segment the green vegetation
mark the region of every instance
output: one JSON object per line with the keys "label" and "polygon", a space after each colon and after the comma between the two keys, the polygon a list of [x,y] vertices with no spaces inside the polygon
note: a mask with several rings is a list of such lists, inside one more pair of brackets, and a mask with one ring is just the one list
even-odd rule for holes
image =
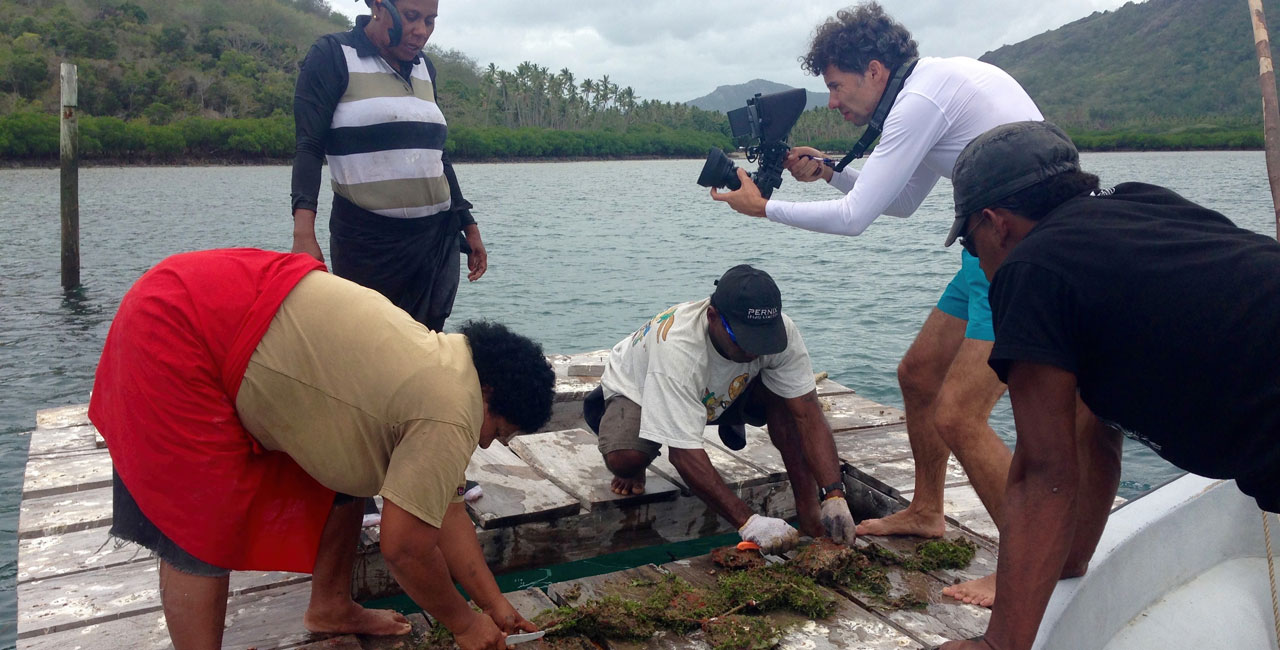
{"label": "green vegetation", "polygon": [[[180,162],[192,159],[241,161],[289,159],[293,154],[292,98],[299,62],[318,35],[351,28],[346,18],[333,12],[325,0],[198,0],[178,4],[162,0],[7,0],[0,9],[0,158],[52,162],[58,153],[58,62],[67,61],[78,65],[79,108],[83,158],[138,162]],[[702,156],[710,146],[730,147],[723,115],[678,104],[643,99],[607,78],[578,80],[567,68],[555,73],[527,61],[508,73],[491,64],[484,70],[462,53],[428,48],[439,73],[441,103],[451,125],[446,151],[457,159],[474,159],[649,156]]]}
{"label": "green vegetation", "polygon": [[[1234,131],[1258,131],[1262,128],[1258,79],[1259,67],[1247,6],[1192,0],[1151,0],[1141,3],[1129,3],[1113,11],[1097,13],[1017,44],[1004,46],[980,57],[1010,72],[1028,91],[1048,118],[1074,132],[1106,134],[1102,141],[1124,148],[1201,146],[1206,140],[1215,140],[1226,146],[1249,146]],[[1280,0],[1262,0],[1272,35],[1280,33]],[[1215,126],[1221,133],[1201,132],[1199,138],[1185,136],[1180,133],[1202,123]],[[1129,137],[1145,134],[1169,138]]]}
{"label": "green vegetation", "polygon": [[[293,154],[292,94],[299,62],[317,35],[351,28],[349,21],[323,0],[10,0],[0,3],[0,159],[47,164],[57,159],[58,63],[77,63],[83,158],[155,163],[201,160],[288,160]],[[1048,118],[1064,126],[1083,150],[1254,149],[1263,146],[1255,50],[1244,7],[1232,12],[1199,0],[1149,0],[1094,15],[981,57],[1006,69],[1026,87]],[[507,72],[491,64],[483,68],[460,52],[427,47],[439,71],[441,104],[451,124],[447,151],[458,160],[646,156],[702,156],[709,147],[731,148],[725,116],[686,105],[645,99],[607,77],[579,80],[568,68],[554,72],[528,61]],[[860,134],[833,111],[818,107],[802,114],[792,133],[794,142],[834,152],[849,150]],[[1263,0],[1275,34],[1280,31],[1280,0]]]}
{"label": "green vegetation", "polygon": [[776,611],[791,611],[808,618],[821,618],[830,614],[835,605],[834,599],[809,578],[802,576],[780,564],[731,572],[720,576],[715,589],[697,588],[678,576],[669,575],[660,580],[630,586],[627,596],[611,595],[574,606],[568,606],[546,611],[534,618],[534,623],[547,631],[549,637],[584,637],[601,644],[607,639],[644,642],[660,629],[685,634],[700,630],[714,650],[773,647],[782,632],[760,614]]}

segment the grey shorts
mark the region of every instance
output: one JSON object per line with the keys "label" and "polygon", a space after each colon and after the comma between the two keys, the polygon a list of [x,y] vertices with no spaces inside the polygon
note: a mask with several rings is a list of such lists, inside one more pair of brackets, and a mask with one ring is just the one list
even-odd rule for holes
{"label": "grey shorts", "polygon": [[602,455],[621,450],[633,450],[646,453],[651,461],[659,455],[661,444],[639,438],[641,418],[641,406],[633,401],[621,395],[617,395],[607,401],[604,412],[599,424],[598,439],[598,448]]}

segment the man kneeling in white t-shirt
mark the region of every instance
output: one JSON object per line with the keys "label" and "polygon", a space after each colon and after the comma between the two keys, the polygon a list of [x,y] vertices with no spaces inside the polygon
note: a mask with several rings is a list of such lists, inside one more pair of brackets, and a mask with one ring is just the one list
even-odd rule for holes
{"label": "man kneeling in white t-shirt", "polygon": [[[855,526],[844,496],[842,477],[832,435],[817,398],[811,364],[803,340],[791,319],[781,312],[780,292],[769,274],[744,264],[726,271],[710,298],[676,305],[658,315],[613,347],[598,389],[584,403],[584,417],[599,436],[599,448],[614,477],[611,488],[617,494],[638,494],[644,491],[645,471],[664,445],[668,445],[671,462],[694,493],[737,528],[743,540],[756,543],[766,552],[780,552],[795,545],[800,533],[814,537],[828,535],[840,543],[852,544]],[[704,426],[719,423],[721,439],[733,450],[745,445],[743,422],[767,426],[772,443],[781,453],[795,496],[801,533],[782,520],[757,514],[723,482],[704,449]]]}

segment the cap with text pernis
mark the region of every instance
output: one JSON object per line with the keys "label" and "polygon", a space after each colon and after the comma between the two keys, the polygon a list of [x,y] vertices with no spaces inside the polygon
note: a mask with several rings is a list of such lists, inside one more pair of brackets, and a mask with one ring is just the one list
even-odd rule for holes
{"label": "cap with text pernis", "polygon": [[729,323],[738,346],[749,354],[760,355],[776,354],[785,350],[788,342],[785,325],[782,316],[780,291],[771,277],[765,272],[746,264],[736,266],[726,271],[716,283],[716,288],[711,297],[711,304]]}
{"label": "cap with text pernis", "polygon": [[1023,121],[998,126],[975,138],[960,152],[953,169],[952,178],[955,218],[944,245],[949,246],[964,233],[969,216],[985,208],[1060,173],[1080,170],[1078,151],[1071,140],[1058,126],[1046,121]]}

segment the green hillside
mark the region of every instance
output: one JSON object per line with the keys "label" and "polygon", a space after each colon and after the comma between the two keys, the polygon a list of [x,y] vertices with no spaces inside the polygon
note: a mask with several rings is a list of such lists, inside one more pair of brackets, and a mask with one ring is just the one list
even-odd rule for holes
{"label": "green hillside", "polygon": [[[1023,84],[1049,119],[1077,130],[1159,129],[1257,126],[1261,124],[1261,98],[1257,79],[1259,70],[1247,1],[1241,0],[1149,0],[1142,4],[1129,3],[1113,11],[1097,13],[1014,45],[1006,46],[985,54],[981,59],[1004,68]],[[1263,0],[1273,42],[1280,36],[1280,0]]]}
{"label": "green hillside", "polygon": [[332,13],[323,0],[208,0],[200,2],[176,2],[172,0],[6,0],[0,3],[0,28],[7,38],[0,38],[0,81],[0,113],[57,111],[58,102],[58,64],[64,60],[78,64],[80,108],[85,114],[130,119],[146,116],[152,123],[166,123],[179,116],[232,117],[267,117],[277,110],[290,111],[297,64],[317,35],[350,27],[346,17]]}
{"label": "green hillside", "polygon": [[[293,156],[292,98],[299,62],[318,35],[349,29],[351,24],[324,0],[6,0],[0,2],[0,159],[46,162],[57,157],[58,67],[64,60],[78,65],[81,150],[83,157],[134,162],[177,162],[193,159],[281,159]],[[703,155],[709,146],[728,146],[727,127],[720,115],[681,104],[646,100],[604,74],[600,79],[577,79],[568,68],[556,72],[527,61],[512,71],[482,67],[462,53],[427,47],[439,71],[441,102],[450,118],[451,132],[445,149],[457,158]]]}
{"label": "green hillside", "polygon": [[[350,22],[319,0],[0,0],[0,158],[16,161],[52,161],[57,156],[58,64],[64,60],[78,64],[82,154],[87,158],[139,162],[177,162],[193,159],[286,159],[293,154],[292,94],[299,61],[318,35],[350,28]],[[1151,0],[1090,16],[981,57],[1006,69],[1026,87],[1048,118],[1063,124],[1084,149],[1260,148],[1262,142],[1257,66],[1247,6],[1243,0]],[[645,156],[699,156],[710,146],[729,146],[724,115],[683,104],[641,99],[622,80],[578,78],[567,68],[555,71],[528,61],[509,71],[478,64],[463,53],[427,47],[439,70],[441,102],[450,119],[449,153],[459,158]],[[847,149],[858,136],[835,112],[821,108],[803,113],[793,132],[794,141],[834,150]],[[1274,34],[1280,34],[1280,0],[1264,0]]]}

